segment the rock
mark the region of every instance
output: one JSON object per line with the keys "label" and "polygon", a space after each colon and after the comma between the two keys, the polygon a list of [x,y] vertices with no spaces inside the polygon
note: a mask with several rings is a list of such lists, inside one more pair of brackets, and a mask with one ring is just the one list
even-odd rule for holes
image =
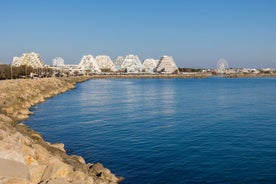
{"label": "rock", "polygon": [[86,176],[85,180],[85,184],[94,184],[94,179],[92,177]]}
{"label": "rock", "polygon": [[7,122],[7,123],[11,123],[12,121],[13,120],[9,117],[3,114],[0,114],[0,121]]}
{"label": "rock", "polygon": [[64,178],[55,178],[57,179],[53,179],[46,182],[41,183],[43,184],[69,184],[71,183]]}
{"label": "rock", "polygon": [[56,144],[51,144],[51,146],[56,148],[64,152],[66,152],[64,148],[66,146],[62,143],[54,143]]}
{"label": "rock", "polygon": [[70,180],[75,182],[78,181],[83,181],[87,178],[86,177],[84,173],[79,171],[76,171],[69,174],[69,176]]}
{"label": "rock", "polygon": [[49,158],[50,160],[49,153],[43,146],[42,146],[38,144],[35,144],[32,146],[35,152],[35,157],[39,164],[40,164],[44,165],[49,163]]}
{"label": "rock", "polygon": [[20,114],[15,116],[17,116],[17,119],[18,121],[28,119],[29,116],[25,114]]}
{"label": "rock", "polygon": [[31,133],[31,137],[32,139],[42,141],[43,139],[41,135],[37,133],[33,133],[32,135]]}
{"label": "rock", "polygon": [[5,108],[1,108],[8,114],[13,114],[14,110],[14,108],[12,107],[3,107]]}
{"label": "rock", "polygon": [[73,155],[69,156],[65,156],[63,159],[64,163],[66,163],[73,167],[74,171],[80,171],[86,174],[88,174],[88,170],[86,164],[83,163],[78,160],[82,160],[77,156]]}
{"label": "rock", "polygon": [[15,178],[24,179],[29,181],[30,177],[30,175],[29,170],[27,166],[21,162],[20,162],[13,160],[0,158],[0,177],[11,178]]}
{"label": "rock", "polygon": [[42,177],[43,180],[46,180],[58,178],[64,178],[68,176],[68,174],[72,172],[74,170],[70,166],[64,163],[58,159],[53,157],[49,159],[49,162]]}
{"label": "rock", "polygon": [[0,176],[0,183],[3,184],[30,184],[30,183],[27,179],[19,178],[12,178],[6,177],[8,178],[3,177],[2,179]]}
{"label": "rock", "polygon": [[42,177],[44,173],[47,166],[45,165],[32,165],[34,166],[30,166],[29,169],[30,175],[30,179],[31,183],[39,183],[42,179]]}
{"label": "rock", "polygon": [[103,167],[103,165],[99,163],[95,163],[97,164],[91,165],[91,167],[89,167],[93,175],[99,178],[100,179],[104,179],[102,180],[108,181],[112,183],[117,183],[119,181],[117,177],[113,174],[111,173],[109,169]]}
{"label": "rock", "polygon": [[76,181],[72,181],[71,184],[88,184],[84,181],[80,180]]}
{"label": "rock", "polygon": [[6,151],[1,151],[0,154],[0,158],[3,159],[13,160],[14,161],[19,162],[25,165],[25,162],[23,157],[21,153],[15,150],[4,150]]}
{"label": "rock", "polygon": [[31,165],[38,165],[38,163],[36,159],[34,159],[34,157],[28,155],[28,156],[25,157],[25,161],[28,166]]}
{"label": "rock", "polygon": [[70,156],[73,158],[76,158],[80,163],[85,164],[85,161],[83,157],[75,155]]}

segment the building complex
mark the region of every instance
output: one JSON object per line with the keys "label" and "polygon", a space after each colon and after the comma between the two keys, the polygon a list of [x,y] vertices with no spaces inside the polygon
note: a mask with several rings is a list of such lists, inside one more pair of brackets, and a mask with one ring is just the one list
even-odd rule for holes
{"label": "building complex", "polygon": [[164,73],[173,73],[179,70],[178,69],[172,57],[170,56],[161,56],[160,60],[149,58],[151,59],[145,59],[142,63],[137,55],[131,55],[121,56],[117,57],[113,62],[110,57],[106,55],[99,55],[94,58],[92,55],[84,55],[80,60],[79,64],[65,64],[64,59],[60,57],[55,57],[52,61],[52,66],[45,65],[38,53],[30,52],[32,53],[25,53],[20,57],[13,57],[13,66],[21,66],[23,65],[30,66],[34,68],[40,68],[49,67],[55,70],[63,73],[76,74],[83,74],[98,73],[109,72],[132,73],[157,73],[155,72]]}

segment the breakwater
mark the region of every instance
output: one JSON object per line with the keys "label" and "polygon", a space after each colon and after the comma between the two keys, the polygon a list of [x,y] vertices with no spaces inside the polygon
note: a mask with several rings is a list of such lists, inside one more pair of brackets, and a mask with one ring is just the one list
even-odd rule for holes
{"label": "breakwater", "polygon": [[225,74],[224,77],[227,78],[253,78],[268,77],[276,77],[276,74],[275,73],[271,73],[267,74],[262,73],[260,74]]}
{"label": "breakwater", "polygon": [[129,74],[123,73],[117,73],[111,74],[113,73],[109,73],[105,74],[104,73],[100,74],[96,74],[92,75],[92,78],[98,79],[111,78],[121,78],[130,79],[135,78],[140,79],[144,78],[149,79],[151,78],[156,79],[161,78],[159,79],[176,78],[207,78],[213,76],[210,74],[206,73],[195,73],[177,74],[142,74],[136,73],[138,74],[133,73]]}
{"label": "breakwater", "polygon": [[0,183],[29,183],[33,184],[38,183],[89,183],[118,183],[121,179],[112,174],[109,169],[105,168],[99,163],[94,164],[88,163],[80,156],[66,154],[63,143],[58,143],[52,144],[43,140],[41,135],[23,124],[20,121],[27,118],[31,113],[28,109],[34,105],[42,102],[46,99],[74,88],[76,83],[91,79],[88,77],[72,77],[68,78],[50,78],[38,79],[6,80],[0,81],[0,168]]}

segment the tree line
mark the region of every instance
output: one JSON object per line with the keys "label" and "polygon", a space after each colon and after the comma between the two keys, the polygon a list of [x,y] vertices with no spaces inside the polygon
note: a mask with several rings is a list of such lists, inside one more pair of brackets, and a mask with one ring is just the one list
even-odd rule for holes
{"label": "tree line", "polygon": [[179,72],[200,72],[203,70],[201,69],[187,68],[178,68]]}
{"label": "tree line", "polygon": [[11,79],[25,78],[29,78],[31,73],[38,77],[40,76],[47,77],[52,76],[53,72],[53,70],[48,68],[34,68],[30,66],[25,65],[19,66],[15,66],[4,64],[0,64],[0,80]]}

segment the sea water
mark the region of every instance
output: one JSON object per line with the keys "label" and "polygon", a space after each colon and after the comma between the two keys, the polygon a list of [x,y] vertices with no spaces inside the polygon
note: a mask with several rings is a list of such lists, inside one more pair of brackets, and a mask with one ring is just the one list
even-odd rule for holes
{"label": "sea water", "polygon": [[25,123],[42,134],[46,141],[52,142],[64,142],[69,154],[82,155],[87,162],[94,163],[98,162],[102,163],[116,175],[125,177],[124,183],[276,183],[276,78],[247,78],[239,79],[210,78],[206,79],[108,79],[91,80],[77,85],[76,89],[54,97],[32,108],[33,114]]}

